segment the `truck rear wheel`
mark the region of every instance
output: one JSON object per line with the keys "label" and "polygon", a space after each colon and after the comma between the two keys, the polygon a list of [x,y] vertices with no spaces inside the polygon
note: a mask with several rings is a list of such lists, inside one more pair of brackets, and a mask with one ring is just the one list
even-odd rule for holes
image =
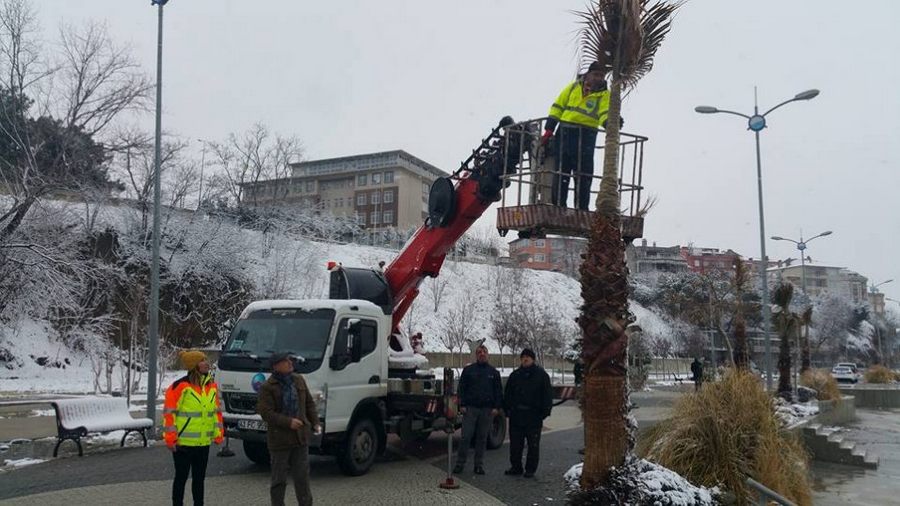
{"label": "truck rear wheel", "polygon": [[270,464],[270,456],[267,447],[265,443],[255,442],[244,440],[243,443],[243,450],[248,459],[258,465],[265,466]]}
{"label": "truck rear wheel", "polygon": [[490,429],[487,440],[487,448],[492,450],[497,449],[502,447],[505,441],[507,428],[506,419],[503,413],[498,413],[492,420]]}
{"label": "truck rear wheel", "polygon": [[356,421],[352,427],[346,434],[346,438],[337,456],[338,463],[342,472],[349,476],[359,476],[365,474],[370,469],[374,462],[378,451],[378,433],[374,422],[369,418],[363,418]]}

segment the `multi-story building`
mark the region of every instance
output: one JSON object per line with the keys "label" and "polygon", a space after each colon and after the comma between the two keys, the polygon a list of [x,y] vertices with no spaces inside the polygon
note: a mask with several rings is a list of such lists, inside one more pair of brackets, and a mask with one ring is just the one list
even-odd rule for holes
{"label": "multi-story building", "polygon": [[627,245],[626,250],[626,261],[630,273],[635,274],[668,273],[674,273],[685,272],[689,270],[687,262],[681,253],[682,248],[678,246],[664,247],[657,246],[655,242],[650,246],[645,238],[639,246]]}
{"label": "multi-story building", "polygon": [[403,230],[419,226],[427,215],[427,203],[430,186],[435,179],[449,175],[436,167],[402,150],[391,151],[301,162],[291,165],[292,175],[287,178],[244,184],[242,201],[262,205],[300,205],[328,211],[337,216],[352,217],[365,229],[393,227]]}
{"label": "multi-story building", "polygon": [[587,246],[587,239],[568,237],[547,237],[538,239],[517,239],[509,243],[509,253],[512,264],[521,267],[559,272],[576,278],[581,262],[581,256]]}
{"label": "multi-story building", "polygon": [[868,301],[873,313],[874,314],[883,318],[885,314],[885,294],[875,291],[870,291],[868,294]]}
{"label": "multi-story building", "polygon": [[[805,267],[806,281],[806,291],[809,296],[814,296],[829,293],[844,297],[858,303],[867,301],[867,278],[851,270],[841,267],[818,265],[807,263]],[[803,287],[803,271],[804,267],[800,264],[784,264],[779,267],[772,267],[768,269],[769,279],[773,281],[787,281],[794,285],[799,291]]]}
{"label": "multi-story building", "polygon": [[714,271],[728,272],[733,271],[736,260],[741,259],[740,255],[730,249],[724,251],[714,248],[701,248],[690,245],[681,249],[681,255],[686,262],[689,270],[701,274],[705,274]]}

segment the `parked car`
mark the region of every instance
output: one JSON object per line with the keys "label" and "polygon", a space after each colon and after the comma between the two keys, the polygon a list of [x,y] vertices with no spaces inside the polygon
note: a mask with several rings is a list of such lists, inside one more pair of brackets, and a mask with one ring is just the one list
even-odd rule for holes
{"label": "parked car", "polygon": [[858,365],[854,363],[838,363],[834,366],[837,367],[847,367],[851,369],[853,373],[858,375],[862,373],[860,373]]}
{"label": "parked car", "polygon": [[859,379],[859,375],[853,371],[850,367],[839,365],[837,365],[832,368],[831,374],[837,382],[857,383]]}

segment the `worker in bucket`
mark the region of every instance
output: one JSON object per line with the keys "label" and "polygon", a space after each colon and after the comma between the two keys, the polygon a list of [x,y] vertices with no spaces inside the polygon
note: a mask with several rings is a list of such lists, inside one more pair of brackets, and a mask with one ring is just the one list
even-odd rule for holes
{"label": "worker in bucket", "polygon": [[167,447],[173,454],[175,474],[172,490],[172,502],[174,506],[182,505],[187,480],[190,475],[192,482],[191,487],[193,504],[202,506],[204,502],[204,485],[210,447],[211,443],[221,444],[224,437],[224,428],[217,386],[210,376],[210,365],[206,356],[202,351],[192,350],[180,353],[180,360],[187,371],[187,375],[175,381],[166,391],[163,412],[164,440]]}
{"label": "worker in bucket", "polygon": [[488,349],[482,344],[476,348],[476,361],[464,368],[460,376],[458,386],[459,410],[463,416],[462,433],[453,474],[463,473],[473,437],[475,442],[474,473],[480,475],[485,474],[483,463],[487,439],[492,423],[493,417],[497,416],[502,405],[502,390],[500,374],[488,361]]}
{"label": "worker in bucket", "polygon": [[554,205],[566,207],[569,182],[573,174],[575,179],[575,208],[588,210],[594,166],[594,155],[599,127],[605,126],[609,105],[609,93],[605,79],[610,67],[604,62],[595,61],[591,64],[587,72],[565,87],[551,106],[541,141],[542,146],[551,146],[557,156],[557,167],[552,179],[552,190],[551,201]]}

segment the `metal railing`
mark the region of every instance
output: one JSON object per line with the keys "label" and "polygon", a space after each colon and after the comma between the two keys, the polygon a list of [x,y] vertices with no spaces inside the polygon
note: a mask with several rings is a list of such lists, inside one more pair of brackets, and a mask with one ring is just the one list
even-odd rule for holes
{"label": "metal railing", "polygon": [[[573,156],[577,161],[571,172],[563,171],[557,162],[559,158],[558,147],[565,145],[565,138],[559,144],[554,140],[547,146],[541,146],[540,140],[546,118],[539,118],[509,125],[503,129],[505,174],[506,184],[501,196],[501,207],[537,204],[553,204],[554,190],[562,194],[573,193],[572,208],[577,206],[579,179],[581,172],[581,157],[579,153]],[[642,204],[642,173],[644,144],[649,138],[622,132],[619,146],[618,179],[623,216],[635,216],[640,213]],[[603,157],[594,155],[594,169],[590,175],[590,192],[589,207],[593,208],[602,178]],[[604,148],[604,132],[601,128],[598,132],[594,151],[603,153]],[[577,129],[560,125],[556,136],[577,135]],[[572,187],[560,184],[567,177]],[[510,147],[516,150],[510,153]]]}
{"label": "metal railing", "polygon": [[758,482],[747,476],[746,480],[746,484],[751,488],[757,492],[758,496],[755,500],[757,505],[762,506],[767,506],[773,502],[779,505],[786,506],[796,506],[796,504]]}

